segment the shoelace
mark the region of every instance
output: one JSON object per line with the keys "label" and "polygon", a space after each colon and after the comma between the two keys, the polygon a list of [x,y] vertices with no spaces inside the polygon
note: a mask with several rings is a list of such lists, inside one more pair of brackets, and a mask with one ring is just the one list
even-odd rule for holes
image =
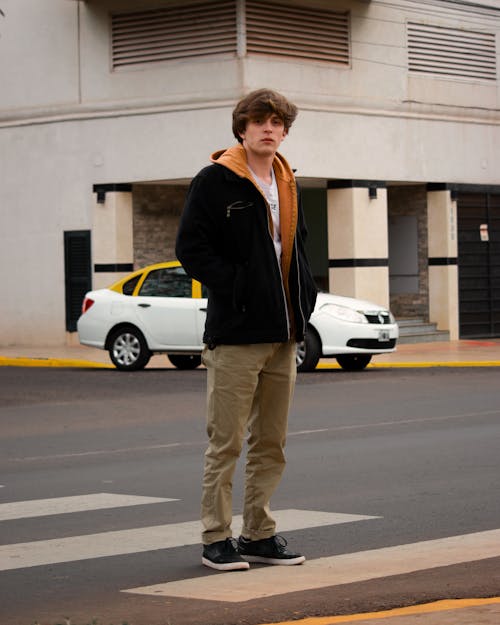
{"label": "shoelace", "polygon": [[228,537],[225,542],[224,549],[227,552],[232,553],[236,551],[237,553],[238,549],[238,545],[237,540],[233,537]]}
{"label": "shoelace", "polygon": [[277,549],[280,553],[284,553],[286,551],[287,541],[283,536],[279,535],[275,535],[273,538]]}

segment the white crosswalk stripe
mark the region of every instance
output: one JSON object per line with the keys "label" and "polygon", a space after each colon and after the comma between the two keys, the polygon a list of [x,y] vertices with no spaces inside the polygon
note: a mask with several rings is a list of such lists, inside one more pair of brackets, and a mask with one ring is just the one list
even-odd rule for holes
{"label": "white crosswalk stripe", "polygon": [[105,493],[96,493],[85,495],[12,502],[0,504],[0,521],[37,517],[96,510],[177,501],[177,499],[161,498]]}
{"label": "white crosswalk stripe", "polygon": [[[0,546],[0,570],[9,570],[44,565],[144,552],[200,543],[200,521],[188,522],[98,533],[87,535],[11,544]],[[377,517],[291,509],[291,510],[272,511],[281,531],[291,531],[306,528],[311,528],[372,519]],[[242,519],[240,515],[234,518],[235,531],[241,529]]]}
{"label": "white crosswalk stripe", "polygon": [[321,588],[363,581],[500,556],[500,529],[373,550],[310,560],[299,566],[282,567],[278,566],[252,568],[248,571],[215,573],[202,577],[125,590],[122,592],[156,596],[170,596],[229,602],[240,602],[287,593]]}

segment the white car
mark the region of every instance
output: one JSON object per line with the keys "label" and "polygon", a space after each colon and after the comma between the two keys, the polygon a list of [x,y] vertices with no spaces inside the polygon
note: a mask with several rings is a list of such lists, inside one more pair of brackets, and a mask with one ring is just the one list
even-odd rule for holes
{"label": "white car", "polygon": [[[166,353],[174,366],[181,369],[192,369],[200,365],[207,301],[202,285],[188,276],[178,261],[170,261],[149,266],[135,272],[106,288],[88,292],[85,297],[77,327],[81,344],[107,350],[114,365],[121,370],[137,370],[145,367],[153,353]],[[342,368],[348,370],[361,370],[367,366],[373,355],[394,351],[399,334],[397,324],[389,310],[366,301],[320,292],[309,324],[306,339],[297,349],[297,371],[312,371],[321,357],[334,357]]]}

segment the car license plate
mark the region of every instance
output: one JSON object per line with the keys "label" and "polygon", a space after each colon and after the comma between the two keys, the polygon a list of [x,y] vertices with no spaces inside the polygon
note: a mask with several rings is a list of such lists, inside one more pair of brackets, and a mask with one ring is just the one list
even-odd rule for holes
{"label": "car license plate", "polygon": [[379,331],[378,340],[380,342],[388,342],[390,339],[389,331],[385,330],[381,330]]}

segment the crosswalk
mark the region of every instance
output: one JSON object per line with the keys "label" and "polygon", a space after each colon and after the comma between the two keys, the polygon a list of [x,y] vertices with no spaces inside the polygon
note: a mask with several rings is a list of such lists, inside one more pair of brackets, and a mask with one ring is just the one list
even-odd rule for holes
{"label": "crosswalk", "polygon": [[[203,574],[190,579],[165,582],[158,580],[158,584],[121,589],[126,594],[160,597],[186,597],[193,599],[239,602],[281,594],[356,582],[500,556],[500,528],[475,533],[308,560],[301,567],[276,567],[254,566],[246,572],[224,573],[224,584],[220,584],[220,573],[204,570]],[[200,540],[200,524],[198,520],[174,523],[25,542],[0,545],[0,572],[34,567],[169,549],[198,544]],[[110,493],[94,493],[84,495],[4,503],[0,504],[0,522],[95,511],[161,504],[175,505],[178,499]],[[280,530],[285,532],[373,520],[381,517],[295,509],[273,510]],[[234,518],[235,534],[242,527],[241,515]]]}
{"label": "crosswalk", "polygon": [[[200,523],[198,520],[179,523],[159,525],[122,530],[11,544],[0,546],[0,571],[115,556],[193,545],[200,542]],[[41,516],[109,508],[172,502],[177,499],[132,496],[106,493],[96,494],[0,504],[0,521]],[[359,515],[288,509],[272,511],[282,532],[374,519],[378,517]],[[242,516],[234,516],[234,530],[239,533],[242,523]]]}
{"label": "crosswalk", "polygon": [[241,572],[224,573],[224,584],[220,584],[220,577],[212,575],[197,579],[189,579],[129,589],[124,592],[160,597],[165,596],[231,602],[240,602],[282,594],[370,580],[500,556],[500,529],[373,550],[320,558],[306,562],[298,572],[296,567],[263,567]]}

